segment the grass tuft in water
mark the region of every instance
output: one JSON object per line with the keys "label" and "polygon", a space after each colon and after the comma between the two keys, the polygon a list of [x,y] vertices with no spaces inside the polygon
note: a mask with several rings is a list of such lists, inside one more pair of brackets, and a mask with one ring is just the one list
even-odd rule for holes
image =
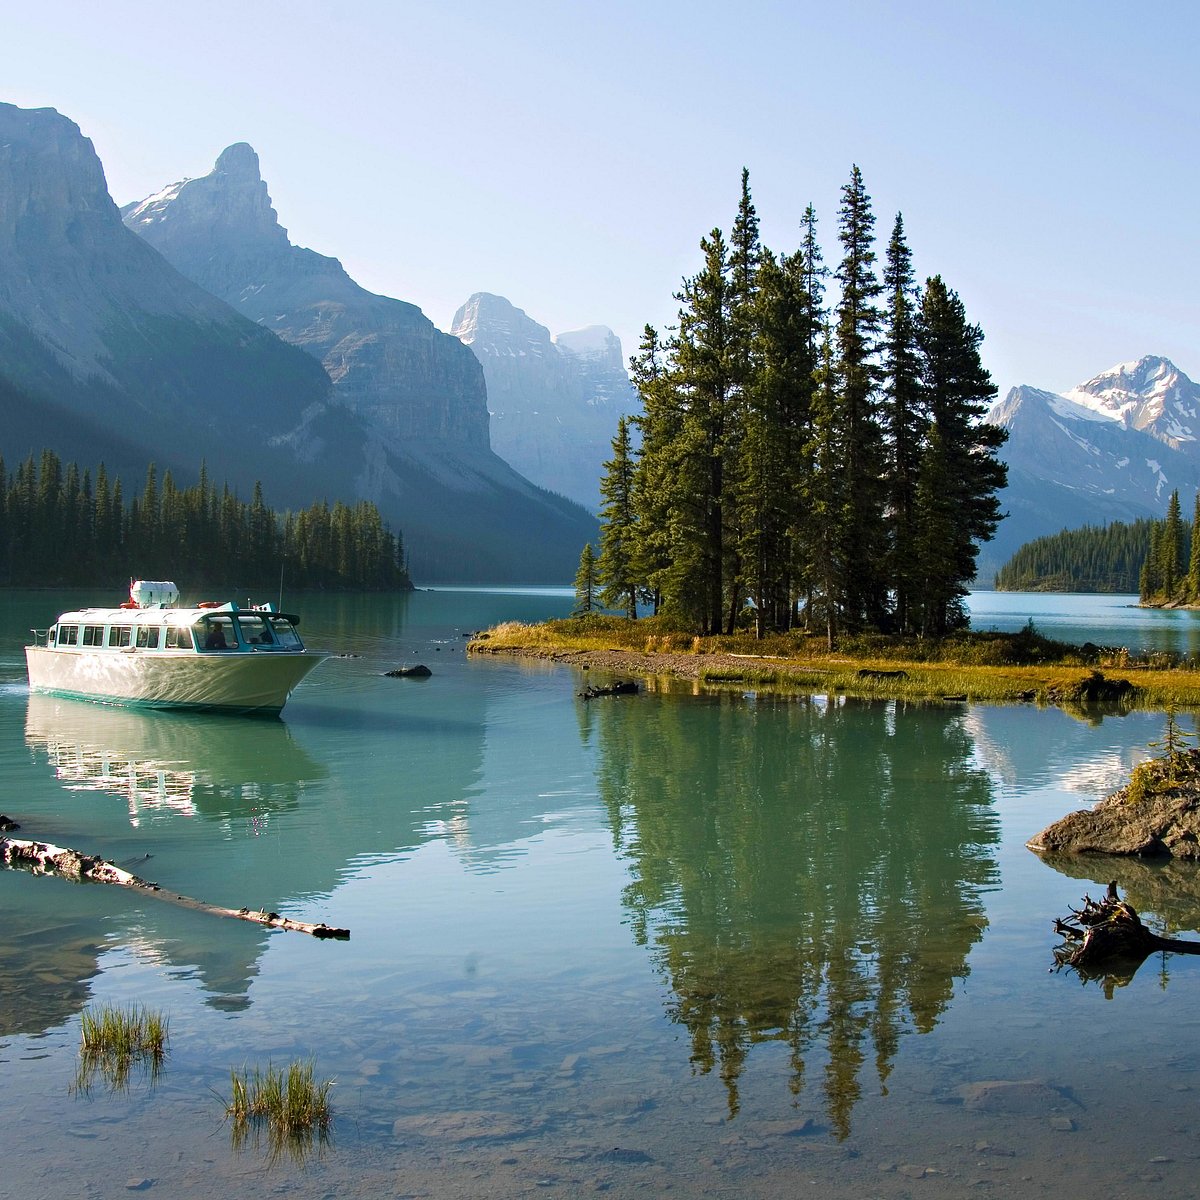
{"label": "grass tuft in water", "polygon": [[258,1068],[231,1071],[231,1096],[226,1105],[226,1114],[232,1120],[234,1146],[239,1149],[251,1134],[257,1134],[265,1128],[273,1158],[286,1151],[301,1159],[311,1149],[314,1135],[322,1147],[326,1143],[332,1121],[332,1112],[328,1097],[333,1080],[315,1081],[313,1062],[294,1061],[284,1071],[269,1064],[265,1071]]}
{"label": "grass tuft in water", "polygon": [[126,1091],[134,1067],[139,1066],[147,1072],[152,1086],[156,1081],[167,1051],[169,1022],[161,1013],[137,1005],[124,1008],[106,1005],[95,1010],[88,1008],[81,1013],[80,1062],[74,1085],[75,1092],[88,1093],[99,1074],[113,1091]]}

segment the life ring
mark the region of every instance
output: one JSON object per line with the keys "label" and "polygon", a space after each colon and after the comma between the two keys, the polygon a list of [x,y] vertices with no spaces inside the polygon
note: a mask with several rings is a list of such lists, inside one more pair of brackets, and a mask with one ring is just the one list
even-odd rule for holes
{"label": "life ring", "polygon": [[131,599],[124,602],[120,605],[120,608],[128,610],[141,608],[139,604]]}
{"label": "life ring", "polygon": [[199,602],[196,607],[203,609],[219,608],[219,602],[206,601],[204,602]]}

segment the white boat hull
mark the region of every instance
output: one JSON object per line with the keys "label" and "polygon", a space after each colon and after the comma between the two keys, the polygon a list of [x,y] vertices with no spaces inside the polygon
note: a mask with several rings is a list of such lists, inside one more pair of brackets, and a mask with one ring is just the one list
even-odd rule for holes
{"label": "white boat hull", "polygon": [[30,646],[25,647],[29,681],[32,691],[122,705],[270,714],[278,714],[292,691],[326,656],[308,651],[219,654],[162,651],[65,649]]}

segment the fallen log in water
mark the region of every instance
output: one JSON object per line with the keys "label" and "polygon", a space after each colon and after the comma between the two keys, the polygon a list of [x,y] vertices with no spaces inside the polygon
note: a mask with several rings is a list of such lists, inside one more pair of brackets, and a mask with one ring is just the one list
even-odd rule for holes
{"label": "fallen log in water", "polygon": [[639,689],[637,683],[633,681],[619,681],[608,685],[590,685],[578,694],[581,699],[589,700],[605,696],[622,695],[636,695]]}
{"label": "fallen log in water", "polygon": [[0,837],[0,857],[6,866],[26,869],[35,874],[54,874],[73,879],[116,884],[196,911],[248,921],[270,927],[307,933],[317,938],[347,940],[350,935],[349,930],[329,926],[322,923],[312,924],[293,920],[272,912],[242,908],[237,910],[214,905],[164,890],[157,884],[143,879],[106,860],[71,849],[29,840]]}
{"label": "fallen log in water", "polygon": [[1136,910],[1118,897],[1116,883],[1111,882],[1103,900],[1097,901],[1085,894],[1081,910],[1071,910],[1071,917],[1054,919],[1054,931],[1065,940],[1054,950],[1055,968],[1070,967],[1087,979],[1111,974],[1130,977],[1145,958],[1155,951],[1200,955],[1200,943],[1162,937],[1147,929]]}

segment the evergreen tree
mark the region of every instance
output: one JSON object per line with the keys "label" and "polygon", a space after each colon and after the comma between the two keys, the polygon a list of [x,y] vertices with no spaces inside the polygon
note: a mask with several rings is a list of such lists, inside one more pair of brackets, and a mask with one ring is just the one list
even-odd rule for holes
{"label": "evergreen tree", "polygon": [[761,260],[755,311],[755,368],[746,396],[738,498],[741,553],[748,588],[754,600],[757,636],[791,627],[794,599],[802,575],[800,549],[807,511],[805,500],[811,481],[812,392],[815,363],[810,353],[815,320],[806,283],[804,257],[798,253],[779,260],[765,252]]}
{"label": "evergreen tree", "polygon": [[596,607],[596,599],[599,583],[595,556],[590,542],[584,545],[574,583],[575,591],[575,604],[571,616],[581,616],[591,613]]}
{"label": "evergreen tree", "polygon": [[643,411],[635,420],[641,435],[634,478],[633,501],[636,518],[636,535],[633,549],[634,573],[649,590],[654,613],[660,609],[672,564],[673,528],[680,472],[676,469],[682,425],[682,413],[666,361],[667,351],[654,328],[648,324],[644,329],[638,352],[630,361],[631,378],[639,394]]}
{"label": "evergreen tree", "polygon": [[843,187],[838,234],[844,253],[836,274],[841,290],[835,314],[837,420],[841,427],[845,498],[838,532],[844,564],[843,621],[852,628],[883,625],[887,614],[886,535],[884,524],[884,449],[879,413],[880,370],[877,356],[882,319],[877,303],[882,288],[875,275],[873,240],[874,217],[858,166],[853,167],[850,183]]}
{"label": "evergreen tree", "polygon": [[911,629],[910,608],[916,568],[916,493],[922,450],[922,434],[926,424],[921,387],[921,367],[917,337],[917,308],[919,301],[901,215],[897,214],[887,250],[884,280],[887,314],[884,348],[885,369],[886,423],[888,438],[888,517],[889,576],[894,593],[895,623],[900,631]]}
{"label": "evergreen tree", "polygon": [[1195,496],[1193,516],[1189,537],[1189,563],[1187,579],[1187,602],[1193,604],[1200,602],[1200,492]]}
{"label": "evergreen tree", "polygon": [[[685,280],[678,298],[681,303],[678,332],[673,344],[674,380],[683,414],[677,500],[681,501],[675,540],[670,602],[680,613],[698,618],[705,633],[720,633],[724,627],[727,507],[729,503],[727,443],[732,427],[733,380],[731,370],[731,339],[727,250],[721,230],[717,229],[700,242],[705,264],[696,276]],[[733,579],[731,590],[740,586]]]}
{"label": "evergreen tree", "polygon": [[828,648],[833,648],[849,585],[843,532],[847,507],[847,478],[843,469],[845,426],[840,419],[839,404],[835,389],[835,376],[831,335],[827,333],[822,346],[821,361],[816,373],[813,400],[813,422],[810,452],[814,467],[812,484],[808,497],[810,509],[812,537],[807,546],[809,559],[805,566],[819,599]]}
{"label": "evergreen tree", "polygon": [[939,637],[966,623],[966,612],[962,602],[967,592],[960,570],[954,488],[949,455],[938,424],[930,428],[920,465],[914,508],[914,555],[912,567],[915,576],[912,600],[912,618],[919,620],[918,629],[923,636]]}
{"label": "evergreen tree", "polygon": [[1183,522],[1179,510],[1179,493],[1177,489],[1171,493],[1171,498],[1167,505],[1167,518],[1163,525],[1159,546],[1158,572],[1161,583],[1163,597],[1168,600],[1174,599],[1176,589],[1179,585],[1179,566],[1181,559],[1180,549],[1183,543]]}
{"label": "evergreen tree", "polygon": [[630,619],[636,619],[638,598],[641,592],[636,571],[637,524],[634,503],[634,460],[631,449],[629,418],[619,418],[617,434],[612,442],[613,458],[604,464],[605,473],[601,483],[603,502],[601,509],[602,522],[600,552],[597,562],[597,575],[603,586],[600,601],[609,608],[623,608]]}
{"label": "evergreen tree", "polygon": [[[922,385],[943,465],[931,464],[930,474],[942,477],[955,518],[949,551],[954,556],[954,579],[934,587],[926,570],[921,625],[928,632],[946,631],[966,622],[961,599],[974,576],[979,543],[991,537],[1002,515],[996,492],[1006,483],[1006,468],[995,454],[1008,436],[1004,430],[981,421],[996,390],[978,354],[983,335],[978,326],[967,323],[961,299],[937,275],[927,281],[922,301],[919,335],[922,358]],[[934,443],[931,437],[924,454],[934,454]],[[931,502],[927,487],[924,503]],[[927,524],[933,518],[917,516]]]}

